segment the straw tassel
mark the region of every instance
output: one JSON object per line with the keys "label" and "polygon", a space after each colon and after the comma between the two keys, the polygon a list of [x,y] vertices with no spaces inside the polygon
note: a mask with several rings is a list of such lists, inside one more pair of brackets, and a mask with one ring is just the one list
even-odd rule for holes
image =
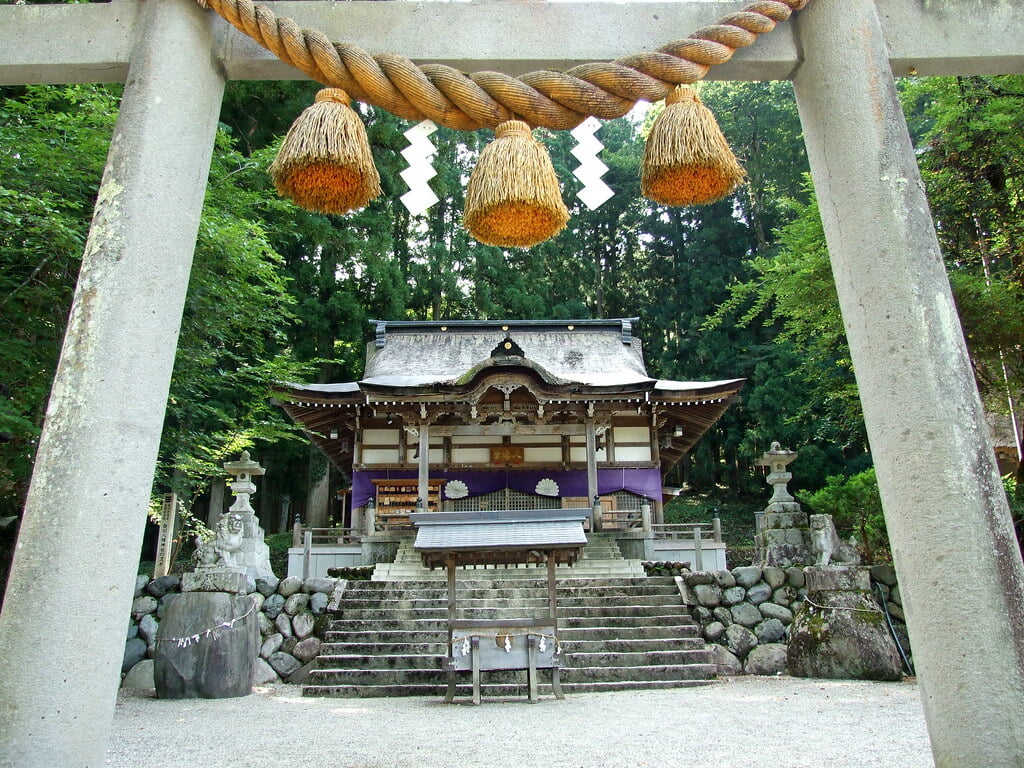
{"label": "straw tassel", "polygon": [[545,147],[534,139],[529,126],[522,121],[510,120],[497,126],[495,140],[482,151],[468,183],[464,221],[466,228],[481,243],[503,247],[530,247],[548,239],[564,228],[569,217],[550,158]]}
{"label": "straw tassel", "polygon": [[700,205],[717,201],[733,192],[744,180],[745,172],[732,152],[711,111],[704,106],[692,88],[681,84],[666,98],[666,107],[653,124],[646,143],[641,175],[641,190],[645,197],[668,206]]}
{"label": "straw tassel", "polygon": [[294,122],[269,170],[279,194],[290,198],[301,207],[323,213],[340,214],[363,207],[372,199],[381,194],[380,177],[374,165],[365,127],[357,114],[350,106],[350,98],[344,90],[336,88],[324,88],[317,93],[315,103],[306,109]]}

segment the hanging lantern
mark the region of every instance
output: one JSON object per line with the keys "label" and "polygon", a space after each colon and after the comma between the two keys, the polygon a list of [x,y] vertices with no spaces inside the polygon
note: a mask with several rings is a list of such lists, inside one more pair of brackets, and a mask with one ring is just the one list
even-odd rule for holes
{"label": "hanging lantern", "polygon": [[279,194],[290,198],[303,208],[324,213],[340,214],[363,207],[381,193],[380,178],[374,165],[364,125],[355,111],[351,108],[348,94],[340,88],[324,88],[317,93],[315,103],[306,109],[294,122],[269,170]]}
{"label": "hanging lantern", "polygon": [[641,190],[645,197],[668,206],[700,205],[717,201],[733,192],[745,179],[745,172],[732,152],[711,111],[704,106],[692,88],[681,84],[667,97],[665,109],[654,121],[646,143],[641,175]]}
{"label": "hanging lantern", "polygon": [[471,234],[482,243],[504,247],[530,247],[548,239],[564,228],[569,217],[550,158],[545,147],[534,139],[528,124],[517,120],[509,120],[497,126],[495,140],[483,150],[469,180],[466,196],[464,223]]}

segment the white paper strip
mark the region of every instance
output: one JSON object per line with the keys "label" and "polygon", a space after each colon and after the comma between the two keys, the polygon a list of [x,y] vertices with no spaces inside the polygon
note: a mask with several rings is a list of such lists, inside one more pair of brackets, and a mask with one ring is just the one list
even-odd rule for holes
{"label": "white paper strip", "polygon": [[600,179],[609,168],[596,156],[603,148],[603,144],[593,135],[601,126],[601,122],[594,117],[590,117],[570,132],[578,143],[570,152],[582,163],[573,173],[584,185],[576,194],[590,210],[594,210],[613,196],[614,192]]}
{"label": "white paper strip", "polygon": [[428,181],[438,174],[431,164],[431,157],[437,150],[428,137],[437,130],[437,125],[429,120],[424,120],[403,133],[411,144],[400,153],[410,166],[399,174],[410,190],[399,198],[412,215],[422,214],[440,199],[429,186]]}

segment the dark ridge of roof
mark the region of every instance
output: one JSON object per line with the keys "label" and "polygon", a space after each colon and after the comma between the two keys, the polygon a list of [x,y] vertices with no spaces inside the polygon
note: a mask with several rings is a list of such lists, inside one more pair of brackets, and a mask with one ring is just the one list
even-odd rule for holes
{"label": "dark ridge of roof", "polygon": [[427,321],[395,321],[370,319],[366,322],[375,327],[384,326],[388,330],[402,331],[409,330],[413,331],[434,328],[484,329],[501,328],[506,325],[510,328],[564,328],[569,325],[577,326],[619,328],[625,323],[632,325],[639,321],[639,316],[630,318],[543,320],[449,320]]}

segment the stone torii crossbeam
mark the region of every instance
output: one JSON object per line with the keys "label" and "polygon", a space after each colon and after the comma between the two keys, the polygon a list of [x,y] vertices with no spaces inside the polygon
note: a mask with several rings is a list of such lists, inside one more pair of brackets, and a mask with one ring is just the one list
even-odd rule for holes
{"label": "stone torii crossbeam", "polygon": [[[0,6],[0,83],[125,82],[125,89],[58,367],[0,622],[0,651],[7,661],[0,682],[0,767],[101,766],[112,721],[124,636],[175,349],[224,84],[227,79],[286,79],[300,77],[189,0],[117,0],[107,4]],[[1024,6],[1017,0],[818,0],[756,46],[711,72],[718,79],[792,79],[861,396],[938,767],[1024,766],[1024,573],[915,158],[890,75],[1024,73]],[[395,50],[419,61],[443,61],[465,70],[558,68],[650,49],[715,20],[723,5],[685,0],[672,3],[499,3],[272,2],[275,12],[375,52]],[[86,622],[73,606],[46,602],[41,585],[56,578],[82,584],[95,608]],[[960,605],[934,596],[954,593],[965,570],[976,580],[972,623],[964,626]]]}

